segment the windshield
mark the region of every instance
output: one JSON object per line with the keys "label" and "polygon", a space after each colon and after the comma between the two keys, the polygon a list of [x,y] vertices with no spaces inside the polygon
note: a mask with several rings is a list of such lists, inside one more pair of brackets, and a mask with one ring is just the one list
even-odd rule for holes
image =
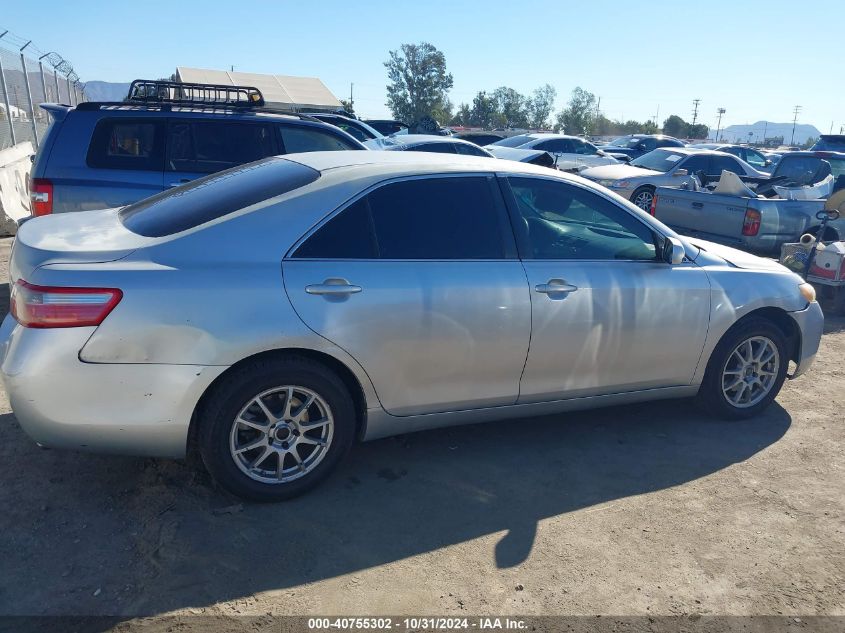
{"label": "windshield", "polygon": [[674,152],[663,149],[659,149],[648,153],[630,162],[630,165],[664,173],[675,167],[677,163],[685,157],[684,154]]}
{"label": "windshield", "polygon": [[495,142],[491,144],[495,146],[509,147],[513,148],[518,147],[527,143],[534,139],[529,135],[519,135],[507,138]]}

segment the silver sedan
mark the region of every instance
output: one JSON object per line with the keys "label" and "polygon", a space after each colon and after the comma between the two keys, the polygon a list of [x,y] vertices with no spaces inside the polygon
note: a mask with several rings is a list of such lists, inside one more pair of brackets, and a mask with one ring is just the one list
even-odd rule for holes
{"label": "silver sedan", "polygon": [[645,211],[650,211],[656,187],[678,187],[691,185],[693,177],[701,173],[718,176],[725,170],[744,176],[767,179],[770,175],[758,171],[736,156],[720,151],[686,148],[669,147],[654,150],[626,164],[604,166],[591,168],[581,171],[580,175],[604,186],[631,201]]}
{"label": "silver sedan", "polygon": [[337,465],[353,442],[441,426],[667,398],[694,397],[717,417],[747,418],[770,406],[794,361],[793,378],[811,367],[820,341],[823,317],[810,286],[778,264],[717,245],[688,241],[620,197],[581,178],[511,161],[407,152],[325,152],[272,158],[209,176],[124,208],[36,218],[20,226],[11,260],[12,310],[0,329],[0,374],[21,427],[41,445],[174,458],[195,450],[221,485],[246,499],[286,499],[313,487]]}

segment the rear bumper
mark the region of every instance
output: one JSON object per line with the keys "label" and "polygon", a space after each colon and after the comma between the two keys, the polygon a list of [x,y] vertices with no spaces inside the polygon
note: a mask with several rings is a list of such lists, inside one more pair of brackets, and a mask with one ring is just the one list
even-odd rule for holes
{"label": "rear bumper", "polygon": [[812,303],[803,310],[789,313],[790,317],[794,320],[800,331],[801,335],[800,348],[798,353],[797,368],[790,378],[795,378],[807,372],[813,364],[819,348],[824,326],[824,318],[822,310],[818,303]]}
{"label": "rear bumper", "polygon": [[43,446],[99,452],[162,457],[182,457],[186,452],[188,429],[195,406],[204,391],[227,367],[217,366],[138,364],[97,364],[80,362],[77,354],[96,328],[30,329],[22,327],[8,314],[0,329],[0,376],[17,419],[24,431]]}

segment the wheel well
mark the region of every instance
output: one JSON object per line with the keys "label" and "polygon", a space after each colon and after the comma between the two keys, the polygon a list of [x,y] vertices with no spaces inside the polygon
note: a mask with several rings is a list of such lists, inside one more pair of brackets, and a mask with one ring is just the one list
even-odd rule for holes
{"label": "wheel well", "polygon": [[[828,226],[822,236],[822,241],[837,241],[840,237],[839,232],[835,228]],[[821,227],[820,225],[816,225],[808,228],[806,232],[816,237]]]}
{"label": "wheel well", "polygon": [[785,336],[789,349],[789,358],[797,363],[799,358],[801,339],[800,331],[796,323],[788,314],[785,310],[773,307],[767,307],[755,310],[744,316],[736,323],[741,323],[752,318],[762,318],[768,320],[779,328]]}
{"label": "wheel well", "polygon": [[188,435],[187,452],[189,456],[196,452],[198,426],[198,413],[207,398],[221,380],[231,372],[250,362],[261,359],[296,356],[306,358],[322,364],[334,372],[341,380],[348,390],[353,400],[356,417],[356,437],[361,437],[365,429],[366,417],[366,401],[362,386],[356,377],[346,365],[337,359],[327,354],[313,350],[297,348],[288,348],[267,351],[252,355],[239,361],[230,367],[214,380],[206,389],[198,401],[191,418]]}

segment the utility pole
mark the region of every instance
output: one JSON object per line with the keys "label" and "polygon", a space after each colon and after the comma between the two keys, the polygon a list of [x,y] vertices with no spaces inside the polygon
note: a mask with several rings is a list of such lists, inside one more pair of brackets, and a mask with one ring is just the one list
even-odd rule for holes
{"label": "utility pole", "polygon": [[726,113],[726,109],[721,107],[717,109],[718,119],[716,135],[714,141],[718,143],[719,141],[719,135],[722,116]]}
{"label": "utility pole", "polygon": [[794,145],[794,134],[798,115],[801,109],[801,105],[796,105],[793,112],[794,116],[793,123],[792,134],[791,138],[790,145]]}
{"label": "utility pole", "polygon": [[656,113],[654,119],[655,126],[658,127],[659,125],[658,120],[659,122],[659,117],[660,105],[658,104]]}
{"label": "utility pole", "polygon": [[768,122],[766,120],[764,123],[763,141],[763,145],[765,148],[766,144],[766,135]]}
{"label": "utility pole", "polygon": [[698,104],[701,103],[701,99],[692,99],[692,123],[690,126],[689,136],[692,138],[692,132],[695,128],[695,123],[698,119]]}
{"label": "utility pole", "polygon": [[350,106],[350,110],[354,112],[354,104],[353,93],[354,83],[350,83],[350,97],[349,102]]}

